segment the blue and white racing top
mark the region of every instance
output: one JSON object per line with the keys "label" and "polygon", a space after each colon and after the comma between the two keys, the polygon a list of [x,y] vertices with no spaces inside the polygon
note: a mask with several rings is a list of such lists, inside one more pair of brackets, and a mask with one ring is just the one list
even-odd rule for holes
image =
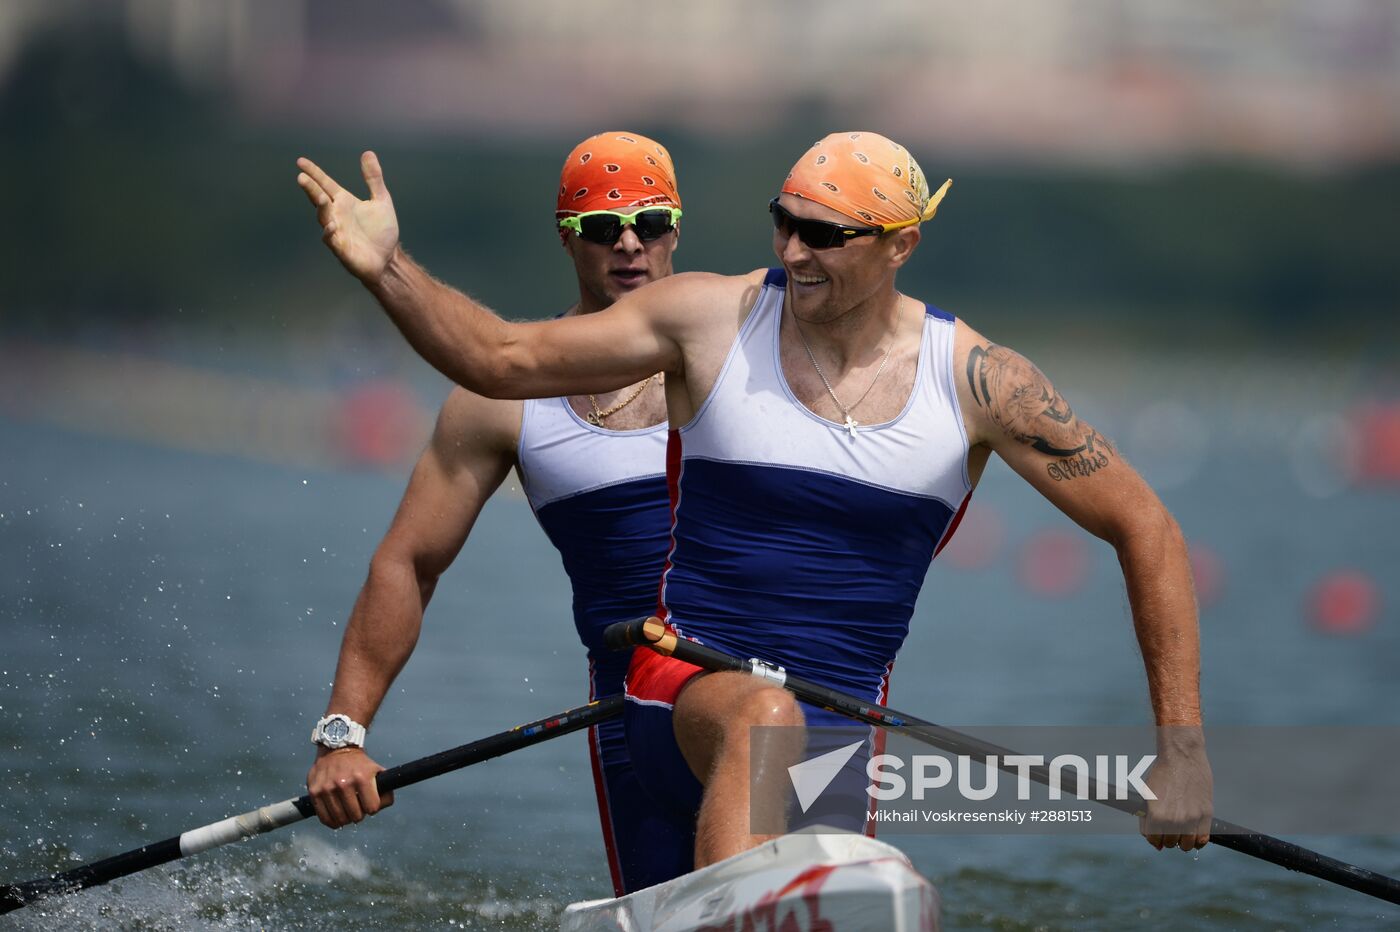
{"label": "blue and white racing top", "polygon": [[883,699],[895,654],[903,642],[930,561],[955,528],[972,490],[967,469],[968,442],[953,382],[954,317],[927,305],[916,377],[905,408],[890,422],[856,427],[854,438],[840,425],[817,417],[796,398],[782,374],[778,338],[787,276],[779,269],[771,271],[725,362],[713,390],[689,424],[671,431],[668,465],[672,511],[672,544],[661,588],[661,611],[682,633],[720,649],[781,664],[794,674],[876,701]]}
{"label": "blue and white racing top", "polygon": [[670,515],[665,473],[666,424],[632,431],[616,431],[591,425],[573,411],[565,398],[525,400],[517,456],[518,469],[527,498],[543,530],[559,552],[572,585],[574,619],[580,639],[588,649],[595,696],[621,692],[629,654],[610,651],[604,646],[601,633],[608,624],[650,614],[655,610],[660,576],[669,543]]}

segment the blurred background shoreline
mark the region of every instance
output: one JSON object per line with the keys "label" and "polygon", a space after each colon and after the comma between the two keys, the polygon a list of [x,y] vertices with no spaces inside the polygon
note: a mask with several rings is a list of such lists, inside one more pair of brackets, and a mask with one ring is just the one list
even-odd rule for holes
{"label": "blurred background shoreline", "polygon": [[[1396,336],[1400,265],[1392,260],[1400,217],[1400,7],[1387,1],[1228,3],[1168,9],[1157,3],[1084,0],[989,5],[976,13],[953,3],[890,2],[868,17],[857,5],[718,2],[654,18],[628,16],[624,6],[422,0],[396,4],[391,16],[373,2],[136,0],[108,4],[18,0],[0,19],[0,168],[10,180],[0,250],[17,260],[0,296],[5,330],[115,341],[130,327],[260,333],[267,340],[376,313],[326,255],[293,185],[297,155],[312,155],[344,183],[359,189],[357,153],[376,148],[400,212],[406,245],[433,270],[511,316],[545,317],[569,303],[573,285],[549,221],[560,157],[580,137],[609,127],[653,133],[675,154],[687,206],[680,268],[736,273],[772,262],[764,205],[797,153],[830,129],[878,129],[910,146],[932,178],[954,177],[954,190],[902,282],[904,289],[995,329],[1062,339],[1101,329],[1109,338],[1239,346],[1277,342],[1352,349]],[[615,19],[628,39],[620,44],[605,25]]]}

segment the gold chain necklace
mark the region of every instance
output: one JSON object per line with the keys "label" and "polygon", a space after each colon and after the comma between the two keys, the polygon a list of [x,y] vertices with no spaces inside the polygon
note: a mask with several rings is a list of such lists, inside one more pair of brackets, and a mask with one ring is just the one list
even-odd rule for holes
{"label": "gold chain necklace", "polygon": [[820,366],[802,330],[800,322],[794,313],[793,318],[794,324],[810,361],[832,400],[841,412],[844,418],[843,426],[852,440],[855,436],[855,429],[860,423],[852,418],[851,412],[865,400],[882,374],[890,358],[895,341],[894,337],[898,323],[898,308],[890,332],[891,339],[875,375],[860,398],[849,406],[844,405],[835,394],[831,384]]}
{"label": "gold chain necklace", "polygon": [[593,394],[588,394],[591,410],[584,418],[592,425],[599,427],[605,426],[603,422],[608,417],[620,411],[637,398],[655,380],[659,378],[659,372],[645,380],[629,395],[623,400],[604,410],[599,409],[596,398]]}

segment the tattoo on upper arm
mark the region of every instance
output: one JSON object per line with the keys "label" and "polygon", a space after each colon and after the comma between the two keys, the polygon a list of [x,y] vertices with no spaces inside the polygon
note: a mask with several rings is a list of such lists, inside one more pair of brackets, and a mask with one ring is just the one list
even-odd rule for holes
{"label": "tattoo on upper arm", "polygon": [[1034,364],[1016,352],[994,344],[974,346],[969,354],[966,373],[970,391],[975,402],[986,409],[993,422],[1021,443],[1055,459],[1045,468],[1053,480],[1061,481],[1089,475],[1109,465],[1117,453],[1110,442],[1096,430],[1078,419],[1069,405]]}

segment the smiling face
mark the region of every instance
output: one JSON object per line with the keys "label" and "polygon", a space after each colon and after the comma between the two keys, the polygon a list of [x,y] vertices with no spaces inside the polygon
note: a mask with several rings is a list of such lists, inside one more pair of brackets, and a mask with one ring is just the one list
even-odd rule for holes
{"label": "smiling face", "polygon": [[[580,290],[580,312],[588,313],[606,308],[627,293],[673,273],[672,259],[679,242],[679,227],[649,242],[640,240],[629,225],[615,244],[603,245],[582,239],[576,233],[567,232],[562,243],[574,262]],[[621,208],[629,212],[633,208]]]}
{"label": "smiling face", "polygon": [[[791,309],[800,320],[815,323],[831,321],[887,292],[892,293],[895,272],[909,258],[920,237],[917,225],[882,235],[850,238],[844,246],[822,249],[807,247],[796,234],[786,235],[775,227],[773,244],[775,253],[788,274]],[[789,194],[782,194],[777,203],[795,217],[861,227],[868,225],[815,202]]]}

